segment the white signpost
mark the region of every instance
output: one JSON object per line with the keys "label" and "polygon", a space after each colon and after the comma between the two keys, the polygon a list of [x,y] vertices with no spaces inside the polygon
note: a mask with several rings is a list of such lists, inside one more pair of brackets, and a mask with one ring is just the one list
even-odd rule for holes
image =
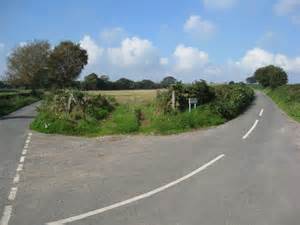
{"label": "white signpost", "polygon": [[189,98],[189,112],[191,112],[192,105],[193,103],[194,108],[196,108],[198,100],[195,98]]}

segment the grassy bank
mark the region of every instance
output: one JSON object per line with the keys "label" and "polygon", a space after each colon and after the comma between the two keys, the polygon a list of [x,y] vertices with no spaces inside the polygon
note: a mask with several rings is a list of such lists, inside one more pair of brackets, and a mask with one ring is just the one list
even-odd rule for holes
{"label": "grassy bank", "polygon": [[300,84],[297,84],[293,85],[285,85],[277,88],[273,90],[269,89],[264,90],[267,95],[272,98],[273,101],[283,110],[291,117],[297,121],[300,122]]}
{"label": "grassy bank", "polygon": [[[67,94],[52,96],[41,105],[38,115],[31,125],[32,129],[45,133],[56,133],[70,135],[92,136],[122,134],[134,134],[138,133],[151,134],[173,134],[200,128],[215,126],[223,123],[235,117],[244,111],[251,102],[253,98],[253,92],[249,87],[237,85],[231,86],[229,85],[217,86],[213,91],[215,97],[208,102],[203,104],[189,112],[185,109],[181,110],[165,110],[168,112],[162,111],[162,104],[158,104],[159,99],[156,96],[156,91],[115,91],[108,94],[110,96],[122,93],[122,98],[116,97],[117,102],[102,95],[102,103],[96,101],[97,95],[84,93],[78,94],[74,101],[74,106],[69,104],[70,100]],[[170,98],[167,98],[164,106],[169,105]],[[162,95],[169,97],[167,90],[165,90]],[[105,113],[98,118],[97,115],[104,110]],[[131,101],[133,98],[138,100]],[[67,105],[71,106],[66,109]]]}
{"label": "grassy bank", "polygon": [[0,95],[0,116],[3,116],[15,111],[18,109],[30,104],[31,104],[39,100],[39,98],[38,97],[31,94],[31,92],[26,91],[24,92],[19,92],[21,93],[15,92],[1,92]]}

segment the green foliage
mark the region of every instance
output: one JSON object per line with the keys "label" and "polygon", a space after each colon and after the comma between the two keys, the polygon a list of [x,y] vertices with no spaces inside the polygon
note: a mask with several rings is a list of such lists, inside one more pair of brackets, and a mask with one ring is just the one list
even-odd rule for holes
{"label": "green foliage", "polygon": [[163,88],[167,88],[176,83],[177,81],[174,77],[170,76],[168,76],[164,78],[163,79],[160,84],[161,84],[161,85]]}
{"label": "green foliage", "polygon": [[61,91],[48,95],[45,99],[43,103],[38,109],[39,113],[37,117],[31,125],[32,128],[47,133],[57,133],[77,135],[84,134],[90,134],[99,132],[100,128],[100,121],[107,117],[109,114],[116,106],[115,102],[107,100],[109,99],[100,95],[90,96],[78,91],[64,90],[66,91]]}
{"label": "green foliage", "polygon": [[242,112],[249,106],[252,101],[254,97],[254,92],[251,88],[244,85],[219,85],[221,86],[216,86],[215,89],[216,98],[213,104],[215,110],[226,119],[231,119],[237,116]]}
{"label": "green foliage", "polygon": [[53,86],[62,88],[63,87],[67,87],[71,86],[73,81],[77,78],[88,61],[87,51],[81,48],[79,44],[75,44],[70,41],[64,41],[54,48],[50,55],[48,62],[49,76],[49,80]]}
{"label": "green foliage", "polygon": [[257,69],[254,75],[255,80],[259,82],[263,87],[268,87],[275,88],[282,85],[287,84],[288,78],[286,73],[282,68],[271,65],[268,66],[259,68],[260,69]]}
{"label": "green foliage", "polygon": [[254,76],[249,76],[251,77],[246,78],[246,82],[249,84],[252,84],[256,83],[256,80]]}
{"label": "green foliage", "polygon": [[22,94],[15,93],[17,94],[9,95],[0,95],[0,116],[3,116],[15,111],[18,109],[35,102],[39,100],[40,99],[36,96],[34,96],[30,93]]}
{"label": "green foliage", "polygon": [[46,41],[34,41],[22,46],[20,46],[14,49],[12,53],[8,56],[7,61],[7,73],[6,71],[7,78],[10,84],[14,86],[20,87],[20,86],[32,88],[32,89],[37,88],[43,87],[47,85],[47,65],[50,52],[50,44]]}
{"label": "green foliage", "polygon": [[278,105],[279,107],[283,109],[286,113],[297,121],[300,122],[300,84],[296,84],[294,85],[286,85],[279,87],[275,89],[268,90],[267,93]]}

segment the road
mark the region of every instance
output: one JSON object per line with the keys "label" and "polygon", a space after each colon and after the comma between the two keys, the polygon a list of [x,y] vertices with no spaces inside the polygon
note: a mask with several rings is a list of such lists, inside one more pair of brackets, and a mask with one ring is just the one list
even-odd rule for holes
{"label": "road", "polygon": [[11,205],[9,225],[39,225],[43,224],[58,225],[66,224],[77,225],[81,224],[98,225],[215,225],[300,225],[300,125],[292,121],[267,97],[258,92],[255,102],[243,115],[219,127],[176,135],[166,136],[133,136],[90,139],[33,133],[15,199],[11,202],[7,202],[7,197],[17,165],[24,143],[27,122],[19,121],[24,126],[18,137],[20,144],[12,147],[9,154],[2,148],[9,138],[15,139],[18,131],[8,133],[8,126],[17,126],[16,124],[0,121],[1,131],[7,136],[3,140],[1,132],[1,167],[7,165],[4,170],[7,174],[1,195],[1,207]]}
{"label": "road", "polygon": [[0,209],[1,212],[7,202],[7,194],[10,190],[15,173],[19,160],[25,141],[28,131],[28,127],[31,121],[35,114],[35,110],[36,104],[34,104],[23,108],[7,116],[0,118]]}

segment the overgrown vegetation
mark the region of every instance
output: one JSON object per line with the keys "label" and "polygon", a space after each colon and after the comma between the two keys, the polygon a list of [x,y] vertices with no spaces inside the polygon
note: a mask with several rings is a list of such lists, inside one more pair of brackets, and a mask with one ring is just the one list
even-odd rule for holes
{"label": "overgrown vegetation", "polygon": [[294,85],[286,85],[279,87],[275,89],[269,89],[265,90],[265,91],[269,97],[270,96],[273,100],[273,101],[277,103],[279,107],[283,109],[288,115],[297,121],[300,122],[300,84],[296,84]]}
{"label": "overgrown vegetation", "polygon": [[9,91],[5,92],[0,92],[0,116],[3,116],[15,111],[18,109],[35,102],[39,100],[40,99],[40,95],[38,93],[34,93],[26,91],[22,92]]}
{"label": "overgrown vegetation", "polygon": [[[59,133],[63,134],[92,136],[103,135],[136,133],[161,134],[171,134],[209,126],[219,125],[241,113],[251,102],[254,95],[252,89],[244,85],[237,84],[212,87],[208,86],[205,81],[199,81],[192,84],[186,85],[178,83],[166,90],[158,91],[156,99],[148,102],[135,104],[117,104],[113,98],[105,97],[101,95],[91,95],[77,91],[67,91],[48,96],[44,102],[39,108],[39,115],[31,125],[31,128],[46,133]],[[187,102],[190,97],[198,99],[199,106],[190,112],[187,109]],[[172,91],[176,92],[176,109],[172,109],[171,99]],[[228,104],[223,103],[228,100]]]}

